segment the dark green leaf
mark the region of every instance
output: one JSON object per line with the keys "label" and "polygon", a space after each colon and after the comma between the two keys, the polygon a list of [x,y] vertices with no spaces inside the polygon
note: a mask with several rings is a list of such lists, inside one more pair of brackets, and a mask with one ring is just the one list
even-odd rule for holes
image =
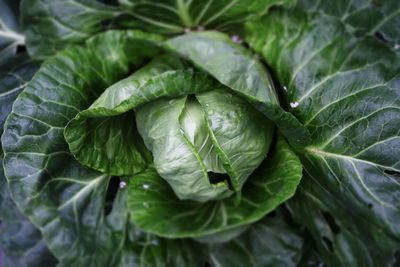
{"label": "dark green leaf", "polygon": [[[340,21],[330,16],[313,15],[309,16],[302,13],[277,11],[261,21],[248,24],[248,40],[257,51],[261,52],[268,63],[275,71],[282,85],[287,87],[286,100],[294,105],[292,111],[308,128],[312,136],[312,143],[306,147],[302,156],[308,176],[303,186],[305,194],[302,201],[318,204],[319,208],[331,214],[339,225],[362,227],[363,231],[353,237],[353,229],[337,237],[326,236],[326,232],[319,228],[318,217],[304,216],[300,209],[292,209],[312,231],[316,240],[328,239],[337,255],[325,254],[324,260],[333,265],[372,266],[389,264],[392,260],[391,255],[399,244],[400,226],[400,184],[399,179],[400,135],[400,76],[399,59],[395,53],[383,43],[372,37],[360,39],[351,36]],[[372,255],[368,258],[360,258],[360,254]],[[341,257],[339,251],[347,254]],[[302,210],[312,210],[308,206]],[[333,247],[339,244],[340,248]]]}
{"label": "dark green leaf", "polygon": [[311,0],[299,0],[299,7],[309,11],[318,11],[339,18],[344,23],[351,27],[358,35],[363,35],[368,34],[373,35],[378,33],[378,37],[385,39],[383,40],[390,42],[395,47],[399,46],[400,40],[400,1],[396,0],[377,0],[371,1],[367,0],[351,1],[346,0],[326,1],[319,1],[316,5],[316,2]]}
{"label": "dark green leaf", "polygon": [[[28,82],[35,72],[36,72],[38,64],[34,62],[29,60],[25,54],[20,55],[15,57],[4,62],[0,62],[0,105],[1,109],[0,116],[0,136],[3,132],[3,126],[6,119],[8,115],[11,111],[12,105],[14,101],[18,95],[26,86]],[[0,153],[2,150],[0,147]]]}
{"label": "dark green leaf", "polygon": [[18,97],[11,113],[6,122],[2,142],[5,153],[5,171],[14,199],[22,210],[42,232],[44,240],[57,258],[66,266],[74,265],[79,266],[116,266],[127,252],[131,253],[128,257],[138,257],[135,253],[126,249],[127,218],[123,194],[117,194],[111,213],[105,214],[105,198],[110,180],[109,176],[83,167],[70,154],[63,135],[64,127],[79,111],[88,107],[105,88],[128,74],[131,65],[136,65],[141,63],[137,56],[137,42],[142,43],[150,36],[134,31],[111,31],[88,40],[86,47],[73,47],[46,61],[23,92]]}
{"label": "dark green leaf", "polygon": [[33,58],[43,59],[73,44],[82,43],[88,38],[96,33],[105,29],[105,25],[101,24],[114,17],[118,9],[115,7],[105,5],[95,0],[22,0],[21,5],[22,26],[26,35],[26,40],[28,51]]}
{"label": "dark green leaf", "polygon": [[2,262],[1,257],[3,257],[3,267],[10,267],[17,266],[22,267],[27,266],[43,266],[41,265],[51,266],[55,265],[57,262],[53,255],[50,253],[42,239],[40,232],[34,227],[27,217],[21,214],[17,206],[12,200],[8,190],[7,182],[3,170],[3,158],[0,156],[0,241],[0,263]]}
{"label": "dark green leaf", "polygon": [[[345,208],[339,208],[342,204],[321,185],[316,178],[309,176],[305,176],[302,185],[294,198],[289,201],[289,206],[296,221],[306,226],[311,235],[310,237],[315,244],[318,251],[324,262],[332,266],[397,266],[389,264],[394,262],[393,254],[398,246],[399,243],[392,239],[387,237],[375,224],[369,222],[361,216],[356,215],[354,211],[350,211]],[[320,201],[328,196],[331,201]]]}
{"label": "dark green leaf", "polygon": [[213,201],[202,203],[191,201],[180,201],[176,196],[169,185],[151,168],[144,172],[133,177],[128,180],[128,208],[134,223],[143,231],[167,237],[196,237],[220,232],[253,222],[261,218],[267,213],[292,196],[301,178],[302,167],[297,157],[283,139],[279,139],[271,154],[250,178],[243,188],[241,203],[237,204],[234,197],[225,200]]}
{"label": "dark green leaf", "polygon": [[208,29],[212,29],[225,30],[230,27],[237,26],[242,22],[252,16],[263,14],[273,5],[282,5],[289,6],[295,4],[296,0],[220,0],[216,1],[210,0],[205,1],[199,0],[168,0],[164,1],[150,0],[139,1],[133,0],[119,0],[122,6],[130,10],[129,16],[123,22],[131,27],[139,27],[151,32],[170,33],[176,33],[183,32],[185,28],[204,27]]}
{"label": "dark green leaf", "polygon": [[20,45],[24,45],[25,38],[20,32],[18,20],[18,9],[19,5],[18,1],[8,0],[0,0],[0,63],[1,64],[13,58],[17,52],[17,47]]}
{"label": "dark green leaf", "polygon": [[250,229],[239,237],[229,242],[214,246],[211,251],[210,256],[211,262],[216,266],[238,266],[277,267],[296,266],[299,262],[303,245],[303,240],[293,226],[286,222],[282,215],[278,210],[278,215],[265,217],[261,221],[251,225]]}

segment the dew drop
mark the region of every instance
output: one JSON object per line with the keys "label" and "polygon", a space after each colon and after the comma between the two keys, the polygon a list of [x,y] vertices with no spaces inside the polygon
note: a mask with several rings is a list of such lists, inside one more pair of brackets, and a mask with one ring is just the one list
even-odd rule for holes
{"label": "dew drop", "polygon": [[244,41],[237,35],[232,35],[231,38],[232,41],[236,43],[240,44]]}
{"label": "dew drop", "polygon": [[143,184],[143,188],[145,189],[149,189],[150,187],[151,186],[147,184]]}
{"label": "dew drop", "polygon": [[143,202],[143,206],[146,208],[149,208],[150,207],[149,203],[145,202]]}
{"label": "dew drop", "polygon": [[290,103],[291,108],[295,108],[300,104],[297,102],[294,102]]}
{"label": "dew drop", "polygon": [[125,183],[127,182],[121,181],[119,184],[119,188],[121,189],[125,188],[127,184]]}

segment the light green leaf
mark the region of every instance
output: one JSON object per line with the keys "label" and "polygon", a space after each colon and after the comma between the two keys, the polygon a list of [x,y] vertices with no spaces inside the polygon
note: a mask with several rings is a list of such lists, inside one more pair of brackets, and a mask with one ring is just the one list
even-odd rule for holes
{"label": "light green leaf", "polygon": [[[267,154],[273,135],[273,125],[260,113],[244,100],[231,94],[228,88],[219,87],[200,93],[178,99],[162,99],[148,103],[138,109],[136,118],[138,129],[148,149],[152,151],[154,158],[154,165],[159,175],[168,181],[179,199],[189,199],[203,202],[227,197],[234,193],[228,189],[239,192],[247,179],[263,160]],[[228,174],[222,179],[217,179],[214,174]]]}
{"label": "light green leaf", "polygon": [[128,207],[132,220],[139,229],[165,237],[197,237],[216,233],[254,222],[261,218],[293,195],[302,175],[302,167],[297,157],[283,139],[279,139],[271,154],[248,180],[242,191],[241,203],[237,204],[234,197],[223,200],[200,203],[192,201],[183,201],[178,199],[168,184],[151,168],[144,172],[128,179]]}
{"label": "light green leaf", "polygon": [[[124,115],[124,113],[148,102],[164,96],[175,97],[208,89],[216,83],[202,72],[195,72],[191,69],[185,70],[179,70],[183,63],[179,61],[172,62],[177,57],[161,56],[156,58],[144,67],[127,78],[111,86],[87,109],[79,113],[67,126],[65,132],[65,138],[69,144],[70,150],[81,163],[92,168],[115,175],[124,175],[137,173],[145,168],[149,162],[149,155],[136,131],[135,120],[133,112]],[[126,120],[131,121],[131,124],[126,124]]]}
{"label": "light green leaf", "polygon": [[239,97],[234,95],[225,88],[215,90],[208,92],[197,94],[196,97],[204,109],[207,121],[207,125],[217,153],[223,162],[225,168],[231,179],[231,183],[235,191],[239,192],[248,178],[257,168],[267,155],[273,137],[274,129],[274,125],[247,102]]}
{"label": "light green leaf", "polygon": [[216,29],[224,31],[230,28],[236,28],[244,21],[250,17],[257,15],[264,14],[272,5],[281,5],[290,6],[295,4],[296,0],[220,0],[216,1],[210,0],[205,1],[197,0],[168,0],[164,1],[148,0],[141,1],[131,0],[118,0],[123,8],[130,10],[129,16],[122,22],[130,27],[138,27],[146,30],[150,32],[171,33],[176,33],[183,32],[185,28],[204,27],[208,29]]}
{"label": "light green leaf", "polygon": [[[191,143],[182,131],[185,127],[181,127],[179,119],[184,112],[186,103],[186,97],[174,99],[162,99],[148,103],[138,109],[136,119],[139,132],[143,138],[147,148],[152,151],[154,159],[154,164],[157,171],[160,176],[168,182],[179,199],[190,199],[203,202],[214,199],[225,197],[231,194],[225,181],[220,182],[212,185],[207,174],[207,169],[197,150]],[[207,131],[207,128],[203,125],[201,130]]]}
{"label": "light green leaf", "polygon": [[197,66],[204,70],[214,77],[221,83],[227,86],[246,99],[265,115],[269,119],[274,122],[283,134],[292,142],[306,144],[309,140],[309,134],[306,130],[293,115],[283,110],[280,106],[273,82],[268,72],[257,59],[256,59],[245,49],[241,46],[230,41],[229,37],[220,33],[214,32],[205,32],[180,36],[166,41],[166,47],[187,57]]}
{"label": "light green leaf", "polygon": [[[308,127],[313,140],[302,156],[308,176],[303,186],[306,193],[303,201],[316,202],[320,208],[334,216],[338,224],[349,229],[362,223],[366,224],[363,233],[354,238],[348,233],[338,236],[326,236],[324,231],[318,229],[317,220],[310,225],[307,216],[302,220],[313,232],[315,240],[327,238],[330,242],[340,246],[338,250],[348,255],[338,258],[334,255],[324,253],[324,260],[332,264],[370,266],[389,264],[392,260],[390,256],[399,245],[400,229],[399,225],[400,217],[400,184],[398,179],[400,151],[399,123],[400,109],[400,70],[398,66],[399,58],[386,45],[372,37],[358,39],[348,34],[341,22],[332,17],[318,15],[306,16],[302,13],[276,11],[261,21],[251,23],[248,28],[248,42],[262,53],[267,62],[275,71],[281,84],[287,87],[286,100],[297,105],[291,111]],[[363,254],[372,256],[361,263],[358,257],[363,242]],[[299,218],[304,217],[300,210],[293,209]]]}

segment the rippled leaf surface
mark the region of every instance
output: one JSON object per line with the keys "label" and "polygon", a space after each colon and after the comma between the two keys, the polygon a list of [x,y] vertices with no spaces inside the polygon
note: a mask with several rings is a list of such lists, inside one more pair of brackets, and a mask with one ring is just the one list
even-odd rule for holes
{"label": "rippled leaf surface", "polygon": [[[355,239],[345,235],[340,236],[343,240],[337,242],[334,236],[327,236],[316,220],[305,224],[312,230],[316,240],[327,238],[329,243],[335,241],[338,248],[332,247],[335,252],[346,251],[346,257],[335,258],[335,255],[325,254],[325,260],[334,264],[337,259],[341,264],[372,265],[392,262],[391,255],[398,244],[400,235],[400,207],[399,203],[400,143],[399,131],[400,127],[400,71],[398,63],[399,59],[384,43],[370,36],[360,39],[350,36],[341,21],[329,16],[314,16],[301,13],[276,11],[266,19],[248,25],[248,40],[256,50],[260,52],[275,71],[282,85],[287,89],[286,100],[294,106],[291,111],[303,122],[311,133],[312,143],[306,147],[302,157],[305,169],[308,174],[302,186],[304,193],[303,201],[317,204],[321,211],[329,212],[338,224],[350,229],[352,224],[357,225],[362,223],[366,230],[359,234]],[[358,255],[361,242],[365,254],[372,254],[362,264]],[[299,209],[293,209],[303,223],[310,218],[301,214]],[[361,239],[358,245],[351,240]]]}
{"label": "rippled leaf surface", "polygon": [[[29,60],[26,54],[21,54],[9,60],[0,62],[0,105],[1,109],[0,118],[0,135],[3,131],[3,126],[6,119],[11,110],[12,105],[14,101],[18,95],[26,86],[28,82],[33,75],[36,71],[38,67],[36,62]],[[0,151],[2,151],[1,147]]]}
{"label": "rippled leaf surface", "polygon": [[170,33],[174,33],[183,32],[185,28],[194,28],[199,26],[209,29],[225,30],[237,26],[250,17],[265,13],[270,6],[275,5],[282,5],[289,6],[294,4],[295,0],[220,0],[216,1],[210,0],[169,0],[165,1],[149,0],[142,1],[130,0],[119,0],[121,6],[131,11],[126,23],[133,27],[138,27],[143,28],[151,32]]}
{"label": "rippled leaf surface", "polygon": [[118,265],[122,261],[132,262],[140,260],[140,251],[147,246],[138,244],[137,250],[128,249],[135,246],[126,238],[127,230],[127,215],[124,208],[125,202],[123,193],[117,194],[111,212],[105,212],[105,198],[111,176],[81,166],[69,152],[63,133],[65,125],[81,110],[88,107],[105,88],[129,73],[129,67],[140,63],[133,43],[151,39],[148,35],[137,32],[120,32],[114,31],[93,38],[87,42],[86,47],[75,47],[65,51],[43,64],[30,83],[17,99],[6,124],[2,142],[5,153],[5,168],[12,195],[22,210],[42,232],[44,239],[51,250],[64,266],[76,265],[85,266],[92,264],[98,266]]}
{"label": "rippled leaf surface", "polygon": [[118,9],[95,0],[21,0],[21,9],[22,25],[26,36],[27,48],[32,57],[43,59],[73,44],[82,43],[91,36],[105,29],[107,25],[107,20],[110,20]]}
{"label": "rippled leaf surface", "polygon": [[46,245],[42,239],[41,233],[32,224],[27,217],[21,214],[17,206],[12,200],[8,190],[7,182],[4,176],[3,165],[3,158],[0,156],[0,241],[0,258],[3,257],[3,263],[5,267],[20,266],[35,266],[46,265],[53,266],[58,262],[49,251]]}
{"label": "rippled leaf surface", "polygon": [[309,11],[317,11],[337,17],[359,35],[371,34],[372,35],[378,33],[378,37],[395,45],[400,43],[400,2],[396,0],[382,0],[370,1],[366,0],[352,1],[343,0],[333,1],[320,1],[300,0],[298,6]]}

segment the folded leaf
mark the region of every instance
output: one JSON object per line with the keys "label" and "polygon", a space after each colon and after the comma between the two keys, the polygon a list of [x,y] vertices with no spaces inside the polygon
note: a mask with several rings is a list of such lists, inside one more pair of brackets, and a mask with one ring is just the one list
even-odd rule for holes
{"label": "folded leaf", "polygon": [[[125,175],[134,174],[145,169],[151,161],[149,154],[136,130],[134,112],[124,113],[151,101],[163,97],[175,97],[209,89],[215,82],[202,72],[195,72],[191,69],[185,70],[179,70],[182,65],[177,61],[172,65],[171,56],[160,56],[127,78],[111,86],[87,109],[79,113],[67,126],[65,132],[65,137],[74,156],[83,164],[92,168],[114,175]],[[127,124],[126,120],[132,122]]]}
{"label": "folded leaf", "polygon": [[204,32],[202,33],[190,34],[177,37],[166,41],[167,48],[181,54],[186,57],[197,66],[204,70],[220,82],[233,90],[251,103],[269,119],[274,122],[283,134],[291,141],[298,144],[307,144],[309,141],[309,134],[305,127],[291,114],[283,110],[279,103],[273,82],[268,72],[257,59],[252,56],[249,51],[237,44],[230,41],[229,37],[223,34],[215,32]]}
{"label": "folded leaf", "polygon": [[210,201],[203,203],[179,200],[170,187],[157,173],[153,168],[128,179],[128,208],[132,219],[136,226],[143,231],[170,238],[185,237],[196,237],[213,234],[257,221],[270,211],[293,195],[302,175],[302,168],[298,158],[283,139],[279,139],[272,153],[248,180],[242,191],[241,203],[237,204],[234,196],[224,200]]}

